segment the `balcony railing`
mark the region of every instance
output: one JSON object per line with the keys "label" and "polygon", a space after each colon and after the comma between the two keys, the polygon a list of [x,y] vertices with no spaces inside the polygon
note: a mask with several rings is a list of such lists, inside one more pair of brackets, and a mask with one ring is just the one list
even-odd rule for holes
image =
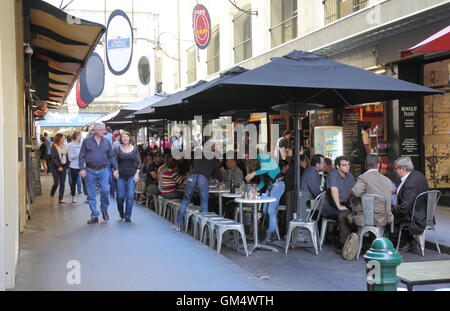
{"label": "balcony railing", "polygon": [[325,13],[325,24],[328,24],[348,15],[363,9],[369,5],[369,0],[324,0],[323,2]]}

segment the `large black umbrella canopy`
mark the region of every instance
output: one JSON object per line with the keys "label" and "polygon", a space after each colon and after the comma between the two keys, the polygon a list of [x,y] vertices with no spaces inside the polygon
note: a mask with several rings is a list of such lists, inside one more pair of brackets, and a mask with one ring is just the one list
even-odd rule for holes
{"label": "large black umbrella canopy", "polygon": [[[134,114],[135,118],[140,119],[147,119],[151,116],[152,118],[156,116],[161,117],[165,117],[168,119],[181,120],[185,119],[191,121],[196,114],[200,114],[209,118],[218,117],[219,113],[216,111],[209,110],[205,111],[199,105],[184,105],[191,102],[188,99],[198,94],[203,94],[205,91],[216,88],[219,86],[225,81],[248,71],[248,70],[239,66],[237,66],[221,74],[219,78],[208,81],[201,80],[195,84],[169,96],[165,99],[151,106],[156,112],[150,108],[141,110]],[[210,100],[208,104],[209,105],[213,104]]]}
{"label": "large black umbrella canopy", "polygon": [[[437,94],[442,92],[416,84],[375,73],[328,59],[324,56],[307,52],[295,50],[282,57],[272,58],[271,62],[222,82],[226,86],[232,86],[235,93],[239,94],[244,92],[261,97],[268,92],[276,93],[280,96],[299,103],[317,103],[329,107],[343,106],[349,104],[354,105],[358,104]],[[268,89],[263,92],[261,88]]]}
{"label": "large black umbrella canopy", "polygon": [[131,120],[126,117],[135,112],[151,106],[156,103],[164,99],[168,96],[167,94],[157,93],[157,94],[139,101],[133,104],[131,104],[121,109],[118,114],[106,122],[129,121]]}

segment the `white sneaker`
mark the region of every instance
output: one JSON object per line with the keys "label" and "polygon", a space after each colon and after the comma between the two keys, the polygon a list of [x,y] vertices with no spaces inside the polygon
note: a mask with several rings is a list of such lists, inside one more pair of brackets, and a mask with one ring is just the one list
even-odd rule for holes
{"label": "white sneaker", "polygon": [[175,228],[176,231],[181,231],[181,225],[177,224],[176,224],[174,228]]}

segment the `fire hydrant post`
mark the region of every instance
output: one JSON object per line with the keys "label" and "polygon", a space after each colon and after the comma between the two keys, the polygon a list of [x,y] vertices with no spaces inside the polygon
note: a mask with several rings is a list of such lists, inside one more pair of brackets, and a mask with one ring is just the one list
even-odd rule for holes
{"label": "fire hydrant post", "polygon": [[367,280],[368,290],[377,291],[397,291],[397,285],[399,281],[397,277],[396,269],[402,261],[402,257],[395,249],[392,242],[386,238],[377,238],[372,244],[370,249],[366,252],[364,256],[366,263]]}

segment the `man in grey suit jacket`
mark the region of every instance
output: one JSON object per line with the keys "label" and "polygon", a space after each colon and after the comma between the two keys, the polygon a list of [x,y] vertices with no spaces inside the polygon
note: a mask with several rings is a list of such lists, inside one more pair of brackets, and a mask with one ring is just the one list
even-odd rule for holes
{"label": "man in grey suit jacket", "polygon": [[348,212],[346,221],[340,223],[341,236],[344,240],[354,231],[359,227],[364,226],[364,218],[360,198],[361,195],[366,194],[373,194],[381,196],[386,199],[386,203],[381,199],[376,198],[374,201],[374,216],[375,226],[383,227],[389,224],[393,224],[393,216],[391,210],[391,196],[393,188],[390,180],[379,172],[381,164],[378,155],[374,154],[369,154],[365,160],[366,172],[358,177],[356,183],[352,189],[350,195],[353,205],[352,211]]}

